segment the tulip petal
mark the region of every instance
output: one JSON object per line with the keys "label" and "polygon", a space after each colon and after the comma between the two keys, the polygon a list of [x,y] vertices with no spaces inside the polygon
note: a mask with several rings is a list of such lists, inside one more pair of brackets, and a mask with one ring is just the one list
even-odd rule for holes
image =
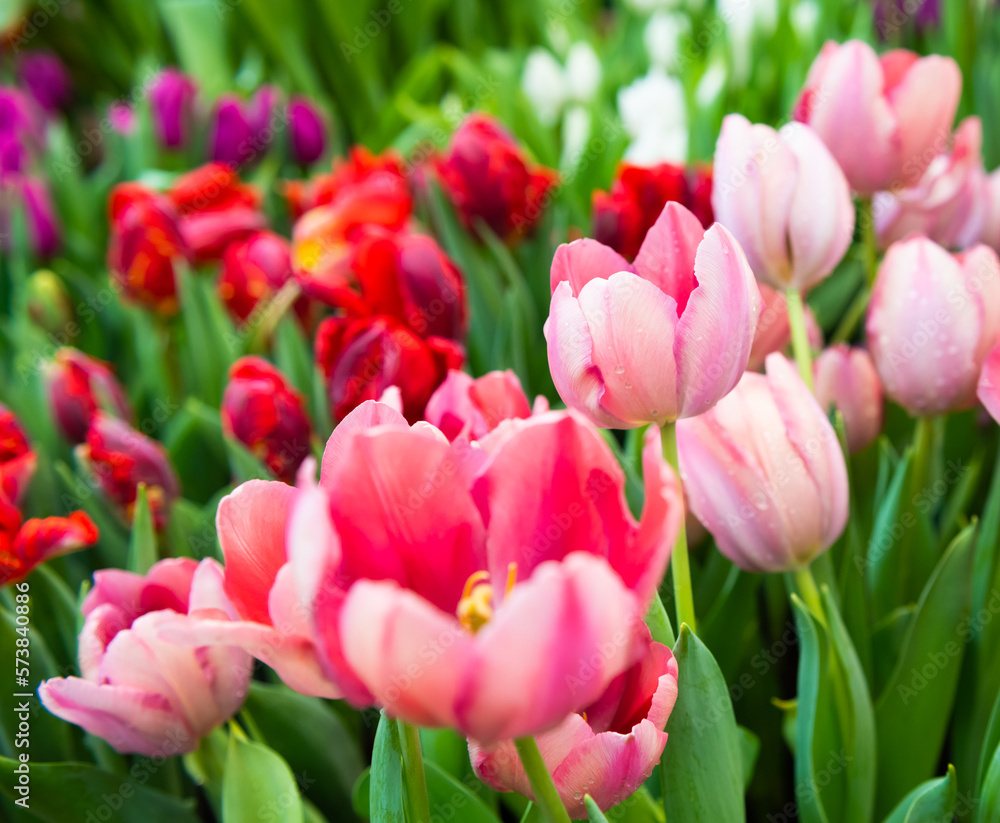
{"label": "tulip petal", "polygon": [[647,233],[635,260],[635,270],[643,280],[649,281],[676,301],[678,315],[683,313],[690,295],[697,285],[695,266],[696,252],[705,232],[700,220],[686,208],[676,201],[668,201],[656,221]]}
{"label": "tulip petal", "polygon": [[1000,422],[1000,344],[990,352],[985,360],[978,386],[978,397],[987,410],[994,419]]}
{"label": "tulip petal", "polygon": [[747,367],[762,301],[751,269],[739,245],[728,230],[718,223],[707,231],[697,253],[694,269],[698,284],[677,324],[674,347],[678,386],[677,417],[687,417],[705,412],[733,389]]}
{"label": "tulip petal", "polygon": [[578,295],[585,284],[596,278],[606,279],[618,272],[634,270],[631,264],[617,252],[596,240],[589,238],[584,238],[559,246],[554,254],[550,276],[550,287],[553,293],[560,282],[568,282],[574,295]]}
{"label": "tulip petal", "polygon": [[343,461],[345,445],[352,433],[358,430],[384,425],[389,425],[409,428],[408,423],[401,413],[391,405],[367,399],[344,417],[331,434],[324,451],[321,468],[320,485],[326,485],[325,478]]}

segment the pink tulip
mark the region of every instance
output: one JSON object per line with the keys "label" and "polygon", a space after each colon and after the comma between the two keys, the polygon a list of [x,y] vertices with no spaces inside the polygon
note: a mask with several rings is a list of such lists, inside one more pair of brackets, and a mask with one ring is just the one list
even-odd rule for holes
{"label": "pink tulip", "polygon": [[477,440],[493,430],[504,420],[522,419],[548,410],[548,402],[539,394],[532,408],[515,373],[511,370],[491,372],[476,379],[461,371],[451,370],[444,381],[435,391],[426,405],[425,419],[440,430],[451,441],[463,436],[471,440]]}
{"label": "pink tulip", "polygon": [[835,406],[843,415],[849,451],[853,454],[864,449],[874,441],[882,430],[883,418],[883,397],[882,386],[871,357],[865,349],[851,348],[845,344],[837,344],[823,351],[814,364],[814,392],[824,410]]}
{"label": "pink tulip", "polygon": [[885,247],[913,233],[923,234],[945,247],[965,248],[974,244],[981,237],[986,209],[986,179],[981,152],[982,138],[982,125],[979,117],[969,117],[962,121],[955,133],[951,151],[935,157],[916,186],[893,192],[879,192],[874,196],[873,207],[879,244]]}
{"label": "pink tulip", "polygon": [[551,270],[552,302],[544,330],[553,380],[562,400],[602,427],[632,428],[651,422],[658,425],[707,411],[734,387],[747,366],[762,300],[748,262],[733,235],[718,223],[706,231],[692,213],[676,202],[668,202],[654,226],[649,230],[633,265],[600,242],[585,238],[557,248]]}
{"label": "pink tulip", "polygon": [[[791,343],[791,331],[788,314],[787,300],[784,293],[776,290],[765,284],[758,284],[763,303],[763,309],[759,316],[747,370],[760,371],[763,367],[767,356],[772,353],[782,351]],[[810,345],[814,348],[821,348],[823,344],[822,332],[812,312],[807,305],[804,313],[807,335]]]}
{"label": "pink tulip", "polygon": [[244,701],[252,669],[249,656],[233,647],[208,647],[186,648],[163,641],[158,634],[161,626],[176,619],[189,625],[194,633],[203,620],[221,615],[237,616],[223,589],[223,570],[216,561],[179,558],[160,561],[144,576],[116,569],[95,572],[95,584],[83,602],[84,625],[79,638],[79,662],[81,677],[55,678],[42,682],[37,693],[48,711],[106,740],[119,752],[165,757],[196,750],[200,739],[233,715]]}
{"label": "pink tulip", "polygon": [[994,251],[983,244],[953,256],[932,241],[919,236],[893,244],[886,253],[874,285],[867,322],[868,346],[887,394],[914,415],[928,415],[970,408],[976,403],[976,386],[985,356],[1000,339],[1000,261]]}
{"label": "pink tulip", "polygon": [[780,354],[771,354],[766,361],[767,375],[746,373],[736,389],[707,414],[678,422],[677,435],[682,474],[692,511],[714,537],[721,553],[747,571],[788,571],[806,566],[812,559],[830,547],[844,529],[848,513],[848,486],[845,460],[832,425],[793,365]]}
{"label": "pink tulip", "polygon": [[734,233],[758,279],[780,289],[793,288],[805,292],[830,274],[843,257],[853,238],[854,209],[847,180],[831,153],[810,127],[790,122],[777,131],[765,125],[753,125],[742,115],[732,114],[725,117],[715,152],[712,203],[716,219]]}
{"label": "pink tulip", "polygon": [[902,48],[877,55],[871,46],[855,39],[845,43],[827,42],[812,65],[794,113],[795,119],[808,124],[818,133],[840,165],[852,188],[861,195],[915,185],[933,160],[945,147],[961,95],[962,76],[958,66],[952,58],[933,54],[923,58]]}
{"label": "pink tulip", "polygon": [[[651,640],[646,634],[643,657],[628,670],[616,678],[598,700],[581,713],[570,714],[557,727],[538,736],[539,749],[571,819],[588,818],[583,796],[589,793],[602,810],[608,810],[635,792],[649,776],[661,757],[668,735],[663,731],[677,697],[677,664],[669,648]],[[499,791],[516,791],[528,797],[534,796],[513,742],[508,740],[488,749],[471,739],[469,745],[470,758],[477,775],[486,783]]]}
{"label": "pink tulip", "polygon": [[452,443],[426,422],[409,427],[401,414],[370,400],[346,417],[327,443],[319,486],[303,471],[285,534],[297,588],[313,619],[324,668],[349,701],[359,706],[381,704],[392,715],[421,726],[453,726],[486,745],[547,730],[597,700],[612,681],[639,659],[641,616],[654,594],[679,527],[682,507],[676,478],[661,457],[658,430],[652,429],[644,449],[645,507],[640,523],[631,517],[624,495],[624,474],[597,430],[573,412],[550,412],[496,429],[475,448],[463,441]]}
{"label": "pink tulip", "polygon": [[180,618],[163,624],[160,635],[167,641],[190,646],[217,645],[238,647],[270,666],[290,688],[307,695],[334,698],[340,697],[340,691],[323,673],[318,660],[309,613],[303,604],[286,553],[285,528],[290,511],[298,491],[282,482],[253,480],[240,486],[220,502],[216,518],[217,530],[225,561],[225,592],[234,607],[235,615],[219,615],[214,619],[200,621],[195,625]]}
{"label": "pink tulip", "polygon": [[987,355],[978,383],[977,394],[980,401],[994,419],[1000,422],[1000,344]]}
{"label": "pink tulip", "polygon": [[1000,250],[1000,169],[997,169],[985,177],[982,190],[983,204],[983,213],[981,231],[979,239],[984,243],[996,250]]}

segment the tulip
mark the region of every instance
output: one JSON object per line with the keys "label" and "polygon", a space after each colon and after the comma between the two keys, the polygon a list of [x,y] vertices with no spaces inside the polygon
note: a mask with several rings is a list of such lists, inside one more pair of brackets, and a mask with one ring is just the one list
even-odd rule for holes
{"label": "tulip", "polygon": [[340,197],[355,199],[362,192],[380,196],[363,201],[371,203],[394,203],[393,213],[397,216],[394,222],[395,227],[401,227],[407,220],[412,210],[412,203],[401,156],[390,150],[375,156],[362,146],[353,146],[350,151],[348,158],[335,160],[330,174],[318,175],[307,181],[286,181],[284,192],[293,218],[297,219],[311,209],[332,203]]}
{"label": "tulip", "polygon": [[43,51],[33,51],[24,54],[18,62],[18,77],[21,84],[27,89],[38,104],[49,113],[55,112],[67,105],[72,100],[72,83],[68,72],[60,59],[54,53]]}
{"label": "tulip", "polygon": [[112,130],[118,134],[124,136],[128,136],[134,133],[137,125],[136,117],[133,109],[131,105],[127,103],[116,101],[109,105],[108,110],[108,120]]}
{"label": "tulip", "polygon": [[[25,175],[11,175],[6,178],[0,191],[0,198],[9,200],[1,206],[0,220],[9,236],[11,217],[9,211],[12,204],[22,208],[27,230],[27,238],[30,243],[31,250],[37,257],[50,257],[58,251],[61,241],[61,226],[46,183],[43,179]],[[5,248],[10,249],[10,239],[2,243]]]}
{"label": "tulip", "polygon": [[529,418],[532,414],[548,411],[547,399],[539,395],[533,408],[523,390],[520,382],[514,371],[493,371],[475,379],[461,371],[451,370],[427,403],[424,417],[450,440],[466,437],[470,440],[478,440],[497,427],[502,421]]}
{"label": "tulip", "polygon": [[256,159],[257,152],[253,130],[248,120],[244,105],[240,98],[232,94],[225,94],[218,98],[212,113],[208,142],[208,158],[213,162],[223,164],[235,169]]}
{"label": "tulip", "polygon": [[145,483],[146,494],[156,529],[161,531],[166,527],[170,506],[180,493],[179,483],[165,448],[156,441],[131,428],[126,422],[99,411],[93,415],[84,444],[78,447],[81,459],[89,468],[97,484],[116,507],[127,522],[132,521],[139,483]]}
{"label": "tulip", "polygon": [[[772,353],[782,351],[791,343],[791,329],[786,295],[762,283],[759,287],[763,303],[763,308],[760,314],[747,369],[753,371],[760,371],[763,367],[767,356]],[[804,314],[807,337],[812,348],[821,348],[823,344],[823,335],[811,310],[806,305]]]}
{"label": "tulip", "polygon": [[225,562],[224,589],[236,612],[235,619],[222,615],[192,623],[178,616],[161,628],[160,637],[182,645],[217,645],[238,647],[272,667],[289,687],[303,694],[331,698],[340,698],[340,691],[324,673],[317,654],[313,629],[302,603],[292,569],[287,559],[285,529],[290,509],[299,491],[283,482],[252,480],[241,485],[220,501],[216,519],[217,531]]}
{"label": "tulip", "polygon": [[26,307],[27,315],[35,325],[56,339],[59,334],[65,333],[70,325],[75,322],[74,310],[68,293],[60,278],[50,270],[41,269],[34,272],[28,279],[27,284]]}
{"label": "tulip", "polygon": [[126,421],[132,418],[131,409],[122,387],[116,378],[109,364],[69,347],[63,347],[56,352],[53,362],[46,368],[45,377],[50,412],[63,436],[72,443],[84,442],[94,414],[99,410]]}
{"label": "tulip", "polygon": [[0,134],[15,138],[33,149],[42,146],[45,141],[45,115],[33,98],[20,89],[0,86]]}
{"label": "tulip", "polygon": [[292,276],[289,241],[272,231],[256,231],[243,239],[229,243],[222,257],[222,269],[218,283],[218,293],[232,315],[243,323],[247,320],[261,301],[268,301]]}
{"label": "tulip", "polygon": [[[583,798],[588,793],[600,809],[606,811],[630,796],[643,784],[659,761],[668,738],[664,728],[676,701],[678,690],[678,667],[670,649],[651,640],[646,633],[642,658],[616,678],[596,702],[580,713],[572,713],[553,729],[538,735],[537,742],[545,763],[569,816],[575,820],[589,817]],[[489,749],[470,739],[469,746],[470,761],[478,777],[497,791],[516,791],[534,800],[534,795],[513,741],[507,740]]]}
{"label": "tulip", "polygon": [[145,576],[117,569],[97,570],[93,586],[82,604],[84,623],[79,639],[80,677],[46,679],[37,689],[43,705],[55,715],[107,741],[116,751],[165,758],[197,749],[199,740],[237,712],[247,693],[252,669],[250,656],[235,647],[205,645],[193,649],[167,642],[158,637],[161,627],[181,619],[195,631],[204,619],[210,623],[222,616],[236,617],[236,611],[223,592],[223,569],[214,559],[205,559],[200,564],[188,557],[158,561]]}
{"label": "tulip", "polygon": [[295,161],[301,165],[306,166],[316,162],[323,154],[326,148],[326,129],[320,112],[308,98],[293,96],[290,100],[288,106],[291,152]]}
{"label": "tulip", "polygon": [[333,417],[339,421],[365,400],[377,400],[391,385],[399,388],[405,417],[413,422],[421,419],[426,405],[434,391],[443,381],[449,369],[461,368],[465,354],[459,345],[448,339],[431,337],[424,340],[389,316],[357,318],[329,317],[320,324],[316,338],[316,358],[326,378]]}
{"label": "tulip", "polygon": [[712,201],[716,218],[734,233],[758,279],[777,288],[807,291],[831,273],[850,245],[854,229],[854,209],[846,179],[830,152],[812,129],[797,123],[786,124],[778,131],[764,125],[752,125],[743,115],[731,114],[724,119],[714,158],[714,185]]}
{"label": "tulip", "polygon": [[986,183],[981,152],[982,138],[982,125],[979,117],[969,117],[962,121],[955,133],[951,151],[934,159],[916,186],[893,192],[878,192],[873,199],[873,210],[879,243],[885,247],[912,234],[922,234],[945,247],[964,248],[972,246],[981,236],[986,208]]}
{"label": "tulip", "polygon": [[976,403],[976,386],[985,357],[1000,338],[1000,263],[995,252],[982,244],[953,256],[927,238],[916,237],[893,244],[886,253],[874,285],[867,322],[868,346],[887,395],[914,415],[929,415],[970,408]]}
{"label": "tulip", "polygon": [[123,183],[114,188],[109,199],[111,230],[107,261],[112,278],[127,299],[164,314],[174,314],[178,309],[175,272],[175,264],[189,260],[190,251],[180,231],[178,214],[171,201],[135,183]]}
{"label": "tulip", "polygon": [[948,139],[960,97],[962,80],[958,66],[952,58],[935,55],[923,57],[899,48],[878,56],[869,44],[853,39],[843,44],[827,41],[812,66],[794,112],[795,119],[811,126],[831,151],[854,191],[866,197],[877,191],[915,185]]}
{"label": "tulip", "polygon": [[253,139],[253,144],[256,154],[260,155],[264,153],[274,140],[275,132],[281,123],[276,118],[276,110],[280,111],[279,107],[282,99],[282,93],[276,86],[265,84],[257,89],[246,107],[246,117]]}
{"label": "tulip", "polygon": [[168,67],[159,73],[150,86],[149,93],[150,110],[154,129],[157,139],[162,146],[169,149],[180,149],[187,146],[194,114],[194,105],[197,92],[195,83],[184,73],[172,67]]}
{"label": "tulip", "polygon": [[542,215],[547,193],[558,177],[555,171],[529,163],[523,151],[510,134],[491,118],[481,114],[475,114],[466,119],[453,136],[444,157],[437,162],[437,171],[445,188],[466,225],[473,229],[477,220],[482,220],[498,236],[505,239],[528,232]]}
{"label": "tulip", "polygon": [[311,427],[302,396],[276,367],[259,357],[247,356],[239,359],[229,368],[229,381],[224,392],[221,408],[223,431],[243,444],[260,459],[275,476],[287,482],[293,482],[298,468],[310,451]]}
{"label": "tulip", "polygon": [[688,133],[687,110],[684,86],[680,79],[654,65],[648,73],[619,90],[617,97],[619,114],[624,128],[631,140],[625,151],[625,160],[641,165],[653,165],[661,163],[684,163],[688,155]]}
{"label": "tulip", "polygon": [[99,536],[97,528],[88,516],[82,511],[74,512],[67,517],[32,518],[22,522],[21,514],[13,503],[4,495],[0,493],[0,586],[17,582],[25,578],[39,565],[55,557],[70,553],[95,544]]}
{"label": "tulip", "polygon": [[844,344],[837,344],[823,351],[814,364],[814,392],[824,410],[835,406],[843,416],[849,452],[856,453],[864,449],[876,439],[882,430],[883,418],[883,397],[882,386],[871,357],[865,349],[851,348]]}
{"label": "tulip", "polygon": [[977,397],[994,419],[1000,422],[1000,345],[992,349],[984,362],[977,388]]}
{"label": "tulip", "polygon": [[179,227],[185,242],[199,262],[219,259],[228,245],[266,227],[267,219],[260,211],[261,195],[255,187],[241,182],[236,172],[222,163],[209,163],[178,178],[168,193],[180,216]]}
{"label": "tulip", "polygon": [[632,428],[651,422],[658,425],[705,412],[733,388],[747,366],[762,301],[752,272],[738,244],[728,230],[717,224],[706,231],[686,208],[670,201],[646,237],[633,265],[597,241],[586,239],[558,247],[551,267],[552,303],[544,329],[551,371],[557,391],[566,404],[587,414],[596,424],[611,428]]}
{"label": "tulip", "polygon": [[984,213],[983,214],[981,231],[979,239],[984,243],[996,250],[1000,250],[1000,168],[985,176],[982,192]]}
{"label": "tulip", "polygon": [[711,203],[704,195],[704,179],[708,179],[707,192],[711,196],[711,170],[696,169],[691,173],[681,166],[670,163],[663,163],[648,167],[624,163],[619,168],[610,192],[594,191],[592,198],[592,234],[596,240],[610,247],[629,260],[634,259],[646,234],[659,216],[668,201],[678,202],[692,210],[707,229],[713,222]]}
{"label": "tulip", "polygon": [[421,726],[454,726],[486,746],[549,729],[597,700],[616,677],[637,661],[642,651],[641,616],[655,593],[680,523],[682,506],[675,476],[661,458],[658,432],[653,431],[644,449],[645,505],[641,522],[634,521],[624,497],[624,474],[599,432],[574,412],[552,412],[499,429],[480,450],[451,443],[425,422],[410,428],[399,414],[380,404],[367,404],[345,419],[328,442],[318,487],[304,471],[285,533],[293,574],[313,623],[326,671],[351,703],[361,706],[379,703],[390,715]]}
{"label": "tulip", "polygon": [[0,492],[16,507],[20,506],[22,499],[33,476],[37,463],[37,457],[31,446],[20,422],[12,411],[0,402]]}
{"label": "tulip", "polygon": [[766,360],[766,375],[746,372],[736,389],[705,414],[678,422],[677,437],[682,476],[692,512],[714,537],[721,553],[746,571],[771,572],[803,569],[837,539],[846,525],[849,498],[846,463],[836,435],[823,410],[791,363],[779,354],[772,354]]}

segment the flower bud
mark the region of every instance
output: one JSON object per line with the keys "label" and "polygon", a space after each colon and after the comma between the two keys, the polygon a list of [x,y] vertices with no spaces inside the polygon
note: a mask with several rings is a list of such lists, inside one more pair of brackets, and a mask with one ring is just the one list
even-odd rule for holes
{"label": "flower bud", "polygon": [[170,149],[180,149],[186,147],[190,138],[196,89],[195,83],[184,73],[172,67],[168,67],[158,74],[150,87],[149,94],[150,109],[155,133],[158,141],[164,147]]}
{"label": "flower bud", "polygon": [[323,154],[326,148],[326,128],[321,114],[315,105],[306,97],[293,97],[289,101],[288,110],[291,152],[295,161],[301,165],[309,165],[317,161]]}
{"label": "flower bud", "polygon": [[109,364],[89,356],[74,348],[62,347],[56,353],[53,362],[47,366],[45,375],[49,409],[62,435],[72,443],[84,442],[93,417],[99,410],[126,421],[132,420],[132,412],[122,387],[114,375]]}
{"label": "flower bud", "polygon": [[851,348],[844,344],[837,344],[823,351],[814,364],[814,392],[824,410],[835,407],[843,416],[849,451],[853,453],[859,452],[875,441],[882,429],[884,411],[882,386],[870,355],[865,349]]}

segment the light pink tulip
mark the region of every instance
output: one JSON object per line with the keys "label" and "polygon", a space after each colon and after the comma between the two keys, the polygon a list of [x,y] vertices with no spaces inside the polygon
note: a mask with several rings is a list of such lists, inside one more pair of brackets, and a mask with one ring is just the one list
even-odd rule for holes
{"label": "light pink tulip", "polygon": [[985,177],[983,185],[983,213],[980,240],[994,249],[1000,251],[1000,169],[997,169]]}
{"label": "light pink tulip", "polygon": [[928,415],[970,408],[976,403],[976,386],[985,356],[1000,339],[1000,262],[995,251],[982,244],[953,256],[930,240],[919,236],[893,244],[886,253],[874,285],[867,322],[868,346],[887,395],[914,415]]}
{"label": "light pink tulip", "polygon": [[799,123],[788,123],[778,131],[766,125],[753,125],[739,113],[725,117],[715,151],[712,202],[716,219],[730,230],[739,242],[758,280],[780,289],[793,288],[805,292],[830,274],[848,249],[853,236],[855,217],[848,182],[833,156],[813,129]]}
{"label": "light pink tulip", "polygon": [[287,542],[298,591],[311,610],[323,663],[348,700],[357,705],[381,704],[392,715],[422,726],[453,726],[486,744],[552,729],[570,713],[591,705],[617,676],[637,661],[642,617],[663,572],[683,513],[676,478],[661,456],[658,430],[653,430],[644,448],[645,508],[640,523],[632,518],[623,493],[624,475],[598,431],[573,412],[552,412],[506,423],[474,447],[462,439],[452,444],[428,423],[411,426],[393,409],[368,400],[338,426],[327,445],[318,486],[303,471],[287,528]]}
{"label": "light pink tulip", "polygon": [[852,188],[861,195],[916,185],[933,159],[945,149],[960,99],[962,80],[960,69],[952,58],[935,55],[924,57],[899,48],[877,55],[870,45],[855,39],[842,44],[827,41],[812,66],[794,112],[795,119],[808,124],[818,133],[840,165]]}
{"label": "light pink tulip", "polygon": [[547,400],[539,394],[532,408],[515,373],[511,370],[490,372],[476,379],[461,371],[451,370],[445,380],[434,392],[427,404],[424,416],[427,421],[439,429],[451,441],[463,435],[471,440],[477,440],[493,430],[504,420],[523,419],[548,410]]}
{"label": "light pink tulip", "polygon": [[1000,422],[1000,344],[988,354],[984,363],[978,384],[977,394],[980,401],[994,419]]}
{"label": "light pink tulip", "polygon": [[967,117],[956,130],[951,150],[935,158],[916,186],[893,192],[879,192],[874,196],[873,209],[879,244],[885,247],[912,234],[923,234],[945,247],[962,249],[974,244],[981,237],[986,209],[987,185],[981,152],[982,138],[982,125],[979,117]]}
{"label": "light pink tulip", "polygon": [[718,223],[706,231],[692,213],[676,202],[668,202],[643,242],[633,265],[607,246],[589,238],[558,247],[551,268],[552,300],[544,331],[548,346],[549,363],[556,389],[568,406],[585,413],[595,423],[606,428],[633,428],[648,423],[661,424],[707,411],[734,387],[747,366],[761,304],[760,294],[747,260],[733,235]]}
{"label": "light pink tulip", "polygon": [[[583,796],[588,793],[602,810],[608,810],[633,794],[649,776],[660,759],[668,736],[663,730],[677,698],[677,665],[669,648],[649,639],[647,631],[644,656],[627,671],[616,678],[600,698],[581,713],[572,713],[555,728],[536,737],[540,752],[571,819],[588,818]],[[470,739],[469,752],[473,768],[482,780],[499,791],[516,791],[528,797],[534,797],[513,741],[507,740],[489,749]]]}
{"label": "light pink tulip", "polygon": [[39,685],[39,697],[48,711],[108,741],[118,752],[167,757],[196,750],[200,739],[237,712],[246,695],[252,669],[250,657],[235,647],[184,647],[163,641],[158,634],[163,623],[178,619],[190,623],[194,632],[202,620],[221,617],[236,618],[235,610],[223,591],[223,571],[217,561],[184,558],[159,561],[143,576],[116,569],[96,571],[94,586],[83,602],[84,625],[79,638],[79,664],[82,677],[54,678]]}
{"label": "light pink tulip", "polygon": [[864,349],[850,347],[845,344],[836,344],[822,352],[814,363],[814,392],[824,410],[835,406],[843,415],[849,451],[853,453],[861,451],[873,442],[882,430],[883,418],[883,395],[882,386],[870,354]]}
{"label": "light pink tulip", "polygon": [[832,425],[792,364],[779,353],[767,357],[766,376],[747,372],[736,389],[707,414],[678,422],[677,435],[682,475],[692,511],[714,537],[721,553],[747,571],[789,571],[806,565],[835,541],[845,527],[848,513],[848,486],[845,460]]}
{"label": "light pink tulip", "polygon": [[[759,284],[764,309],[760,312],[747,370],[760,371],[763,367],[767,356],[772,353],[782,351],[791,343],[791,332],[785,293],[776,290],[765,284]],[[807,336],[811,346],[817,350],[823,346],[823,335],[809,306],[804,306],[804,313]]]}
{"label": "light pink tulip", "polygon": [[165,623],[161,630],[163,639],[179,644],[236,646],[270,666],[288,686],[303,694],[331,698],[341,697],[340,691],[324,674],[318,660],[309,610],[300,598],[291,565],[286,560],[285,525],[298,490],[283,482],[250,480],[220,501],[216,520],[219,539],[225,561],[225,590],[238,615],[232,620],[225,616],[193,626],[179,619]]}

